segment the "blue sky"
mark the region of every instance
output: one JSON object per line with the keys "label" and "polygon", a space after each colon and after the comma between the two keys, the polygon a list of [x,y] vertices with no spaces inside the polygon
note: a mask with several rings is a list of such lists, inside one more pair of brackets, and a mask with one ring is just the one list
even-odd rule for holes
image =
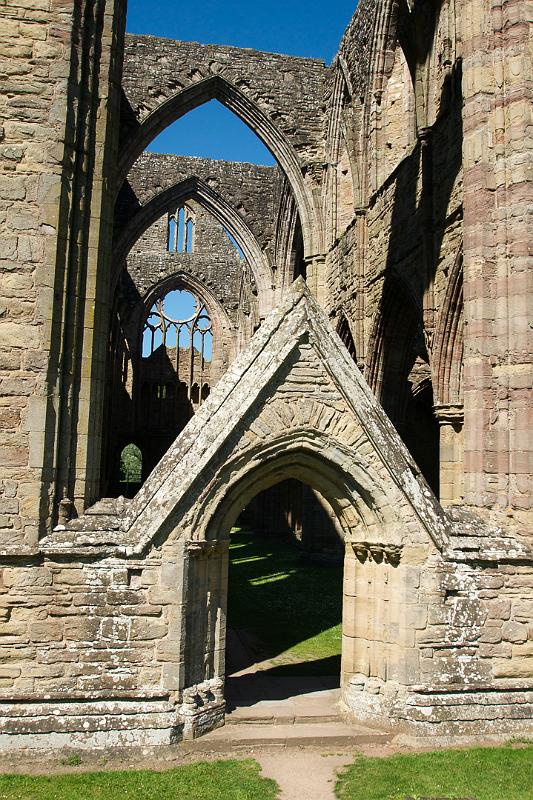
{"label": "blue sky", "polygon": [[[142,33],[188,41],[239,46],[299,56],[321,58],[329,64],[335,55],[343,33],[356,8],[356,0],[336,0],[332,3],[316,0],[253,0],[249,3],[226,0],[219,2],[215,0],[189,0],[185,2],[164,2],[160,0],[128,0],[127,30],[132,33]],[[274,164],[272,156],[249,129],[215,100],[180,119],[160,135],[148,149],[155,151],[230,160],[248,161],[261,164]]]}

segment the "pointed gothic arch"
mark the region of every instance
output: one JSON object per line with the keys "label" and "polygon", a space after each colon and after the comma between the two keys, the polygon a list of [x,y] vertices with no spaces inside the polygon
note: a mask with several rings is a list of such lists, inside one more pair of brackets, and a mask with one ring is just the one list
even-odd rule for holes
{"label": "pointed gothic arch", "polygon": [[213,75],[203,79],[167,98],[147,115],[134,131],[128,130],[128,137],[119,159],[117,188],[118,192],[134,162],[151,141],[168,126],[189,112],[214,99],[230,110],[255,133],[275,157],[290,183],[295,197],[302,225],[306,258],[322,252],[322,225],[310,190],[305,183],[301,166],[293,146],[267,115],[248,97],[235,86],[220,75]]}
{"label": "pointed gothic arch", "polygon": [[113,258],[115,283],[133,245],[148,228],[169,209],[187,201],[194,200],[227,229],[237,242],[250,266],[258,289],[259,307],[260,316],[264,316],[270,308],[271,297],[274,280],[272,270],[267,257],[249,228],[234,208],[223,198],[202,180],[193,176],[171,187],[155,196],[133,214],[121,232],[115,246]]}
{"label": "pointed gothic arch", "polygon": [[[329,119],[327,135],[327,169],[324,181],[325,189],[323,193],[322,212],[325,229],[325,236],[328,243],[334,242],[352,220],[356,205],[360,204],[361,196],[360,173],[357,155],[359,149],[353,140],[355,127],[353,116],[353,93],[347,68],[340,54],[334,63],[336,68],[328,115]],[[340,199],[349,198],[349,203],[339,212]]]}
{"label": "pointed gothic arch", "polygon": [[341,313],[337,324],[336,331],[355,363],[357,364],[357,350],[354,338],[352,334],[351,328],[347,318],[343,311]]}
{"label": "pointed gothic arch", "polygon": [[391,270],[385,280],[380,304],[375,315],[371,333],[369,337],[367,379],[374,392],[391,418],[395,421],[399,420],[407,398],[399,391],[398,378],[407,379],[412,365],[408,363],[413,344],[419,332],[423,309],[413,295],[410,288],[398,274]]}

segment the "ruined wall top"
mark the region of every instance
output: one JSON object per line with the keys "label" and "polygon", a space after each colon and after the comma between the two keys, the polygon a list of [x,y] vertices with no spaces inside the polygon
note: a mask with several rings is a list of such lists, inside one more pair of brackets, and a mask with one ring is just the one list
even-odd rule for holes
{"label": "ruined wall top", "polygon": [[[357,9],[348,26],[341,41],[337,58],[341,57],[347,70],[353,95],[362,100],[366,95],[369,85],[371,69],[372,56],[376,46],[374,32],[379,4],[374,0],[360,0]],[[390,5],[389,0],[382,5]]]}
{"label": "ruined wall top", "polygon": [[[131,132],[161,105],[184,90],[210,77],[221,76],[244,95],[273,121],[290,141],[305,163],[318,159],[322,151],[322,116],[321,105],[326,65],[319,59],[302,58],[233,47],[176,41],[150,36],[128,34],[126,40],[123,80],[125,102],[122,127],[122,139],[127,139]],[[206,101],[209,97],[195,103],[195,107]]]}
{"label": "ruined wall top", "polygon": [[117,222],[128,220],[132,212],[145,205],[162,192],[192,177],[200,180],[231,205],[251,230],[258,242],[265,248],[269,246],[273,236],[284,178],[279,168],[251,164],[145,152],[133,166],[128,177],[128,184],[120,195],[117,211]]}

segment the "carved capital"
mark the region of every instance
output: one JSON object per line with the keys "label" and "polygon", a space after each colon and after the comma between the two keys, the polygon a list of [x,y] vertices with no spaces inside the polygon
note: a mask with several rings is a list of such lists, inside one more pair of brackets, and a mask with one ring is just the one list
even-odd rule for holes
{"label": "carved capital", "polygon": [[440,424],[462,425],[464,422],[464,408],[462,404],[436,404],[434,408],[434,413]]}
{"label": "carved capital", "polygon": [[59,501],[58,508],[58,525],[62,526],[66,526],[73,516],[74,512],[74,508],[73,501],[68,498],[64,498]]}
{"label": "carved capital", "polygon": [[224,703],[224,680],[218,676],[198,684],[185,688],[182,695],[182,703],[180,709],[181,714],[187,716],[197,715],[207,708],[219,705]]}
{"label": "carved capital", "polygon": [[384,562],[393,566],[397,566],[400,562],[402,549],[402,545],[368,542],[351,542],[352,548],[358,560],[364,563],[367,559],[376,563],[380,563]]}
{"label": "carved capital", "polygon": [[191,540],[186,543],[186,551],[190,556],[201,557],[209,557],[218,554],[224,550],[228,543],[227,540]]}

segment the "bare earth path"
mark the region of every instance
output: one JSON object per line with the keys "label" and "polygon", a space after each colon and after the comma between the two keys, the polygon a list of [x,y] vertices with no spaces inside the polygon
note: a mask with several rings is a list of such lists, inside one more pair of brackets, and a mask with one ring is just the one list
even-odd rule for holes
{"label": "bare earth path", "polygon": [[276,781],[281,789],[279,800],[335,800],[334,790],[337,770],[353,762],[353,751],[342,753],[325,753],[315,750],[305,749],[281,749],[277,752],[267,751],[255,753],[254,756],[261,766],[263,775]]}

